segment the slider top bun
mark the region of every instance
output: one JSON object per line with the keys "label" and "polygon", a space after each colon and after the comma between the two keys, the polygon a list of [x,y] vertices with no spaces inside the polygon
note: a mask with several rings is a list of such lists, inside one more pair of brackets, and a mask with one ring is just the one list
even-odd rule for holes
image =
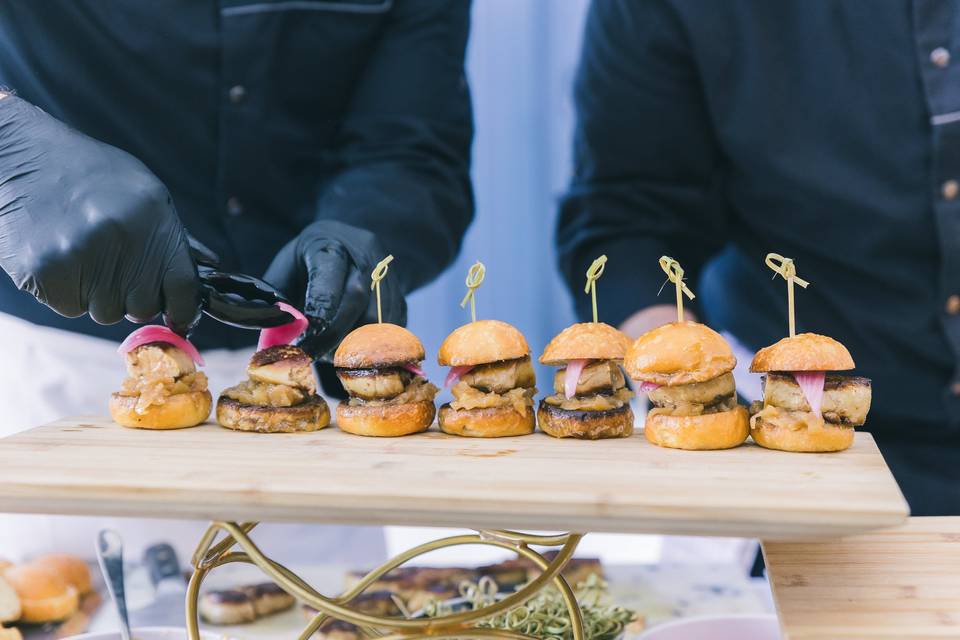
{"label": "slider top bun", "polygon": [[703,382],[717,377],[732,370],[737,362],[729,345],[720,334],[703,324],[686,321],[665,324],[641,335],[628,349],[624,361],[624,368],[631,379],[667,386],[672,386]]}
{"label": "slider top bun", "polygon": [[553,366],[563,365],[573,359],[590,359],[622,361],[630,344],[629,338],[616,328],[604,323],[585,322],[569,326],[551,340],[538,360],[543,364]]}
{"label": "slider top bun", "polygon": [[3,577],[13,586],[21,600],[39,600],[63,596],[75,590],[66,580],[53,571],[43,566],[31,564],[15,566],[6,570]]}
{"label": "slider top bun", "polygon": [[776,343],[760,350],[753,359],[750,368],[750,372],[791,371],[836,371],[853,369],[855,365],[851,355],[845,346],[831,337],[812,333],[804,333],[782,339]]}
{"label": "slider top bun", "polygon": [[377,368],[423,361],[425,357],[423,345],[415,335],[403,327],[389,323],[375,323],[360,326],[345,337],[336,350],[334,357],[334,367],[349,369]]}
{"label": "slider top bun", "polygon": [[441,344],[438,354],[438,363],[442,366],[469,366],[522,358],[530,355],[530,349],[522,333],[510,324],[496,320],[479,320],[462,326],[453,331]]}
{"label": "slider top bun", "polygon": [[80,595],[84,595],[92,591],[92,582],[89,567],[83,559],[69,554],[57,553],[43,555],[34,559],[31,564],[47,568],[57,574],[69,584],[76,588]]}

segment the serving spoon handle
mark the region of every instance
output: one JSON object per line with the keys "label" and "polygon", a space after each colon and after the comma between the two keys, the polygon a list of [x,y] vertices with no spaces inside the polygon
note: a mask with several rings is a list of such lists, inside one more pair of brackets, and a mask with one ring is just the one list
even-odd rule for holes
{"label": "serving spoon handle", "polygon": [[99,532],[96,547],[98,562],[112,600],[116,608],[120,622],[120,632],[122,640],[131,640],[131,634],[128,614],[125,597],[123,566],[123,540],[117,532],[105,529]]}

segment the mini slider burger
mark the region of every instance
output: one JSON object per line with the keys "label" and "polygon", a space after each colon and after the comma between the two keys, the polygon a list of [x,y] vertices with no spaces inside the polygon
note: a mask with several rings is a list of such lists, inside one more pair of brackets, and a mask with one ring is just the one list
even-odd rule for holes
{"label": "mini slider burger", "polygon": [[203,359],[192,344],[167,328],[159,325],[147,325],[131,333],[118,350],[125,358],[128,377],[123,380],[121,390],[112,394],[109,404],[110,414],[114,421],[126,427],[161,430],[196,426],[206,420],[210,413],[212,397],[207,387],[207,379],[204,373],[197,371],[196,365],[203,365]]}
{"label": "mini slider burger", "polygon": [[846,449],[853,443],[855,427],[864,425],[871,402],[871,382],[868,378],[830,374],[826,372],[854,369],[854,361],[845,346],[830,337],[811,333],[802,333],[782,340],[759,351],[751,364],[750,371],[763,373],[764,400],[751,404],[751,435],[756,443],[766,448],[802,452],[828,452]]}
{"label": "mini slider burger", "polygon": [[530,349],[522,333],[508,323],[495,320],[479,320],[459,327],[444,340],[437,355],[440,366],[451,367],[444,386],[452,386],[453,401],[442,406],[439,413],[439,427],[448,434],[473,437],[494,437],[528,435],[535,430],[535,417],[533,409],[533,397],[536,393],[534,372],[530,358]]}
{"label": "mini slider burger", "polygon": [[269,433],[280,432],[310,432],[325,428],[330,422],[330,413],[327,404],[316,392],[317,387],[310,356],[301,349],[287,343],[300,335],[308,323],[300,312],[285,303],[278,303],[281,308],[294,316],[295,320],[290,324],[262,331],[257,351],[253,355],[247,368],[248,379],[223,391],[217,403],[216,416],[220,426],[234,430]]}
{"label": "mini slider burger", "polygon": [[629,402],[633,394],[625,385],[625,379],[620,367],[630,342],[626,335],[607,324],[598,322],[586,322],[572,325],[560,333],[548,344],[540,358],[542,364],[561,367],[554,376],[554,393],[541,401],[537,415],[540,429],[551,436],[590,439],[624,437],[632,435],[634,418]]}
{"label": "mini slider burger", "polygon": [[735,383],[732,373],[737,361],[723,336],[702,324],[685,321],[666,324],[643,334],[628,349],[624,362],[625,371],[632,379],[642,382],[640,389],[648,394],[652,407],[647,414],[644,433],[649,441],[663,447],[697,450],[732,448],[744,442],[748,434],[748,417],[746,409],[737,403]]}
{"label": "mini slider burger", "polygon": [[361,326],[346,336],[335,352],[334,364],[338,378],[349,395],[349,400],[340,403],[337,409],[337,425],[343,431],[357,435],[389,437],[406,435],[425,431],[433,422],[436,412],[434,399],[439,389],[428,381],[419,366],[425,356],[424,348],[416,336],[403,327],[388,323],[375,323]]}

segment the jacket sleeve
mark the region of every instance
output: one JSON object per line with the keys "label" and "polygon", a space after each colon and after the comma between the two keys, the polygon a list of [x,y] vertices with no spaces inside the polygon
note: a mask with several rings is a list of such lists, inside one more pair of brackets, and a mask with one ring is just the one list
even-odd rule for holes
{"label": "jacket sleeve", "polygon": [[325,184],[318,198],[317,219],[336,219],[374,232],[397,259],[390,271],[399,275],[407,292],[435,278],[457,255],[463,236],[473,217],[474,207],[469,171],[473,124],[469,91],[464,72],[465,49],[469,28],[470,1],[406,0],[395,4],[353,95],[348,113],[342,123],[337,145],[339,172]]}
{"label": "jacket sleeve", "polygon": [[721,160],[711,127],[695,64],[682,27],[666,5],[656,0],[594,0],[589,11],[574,92],[577,121],[574,145],[574,174],[568,191],[561,203],[556,232],[560,271],[574,295],[577,313],[584,320],[591,315],[589,298],[583,294],[584,274],[593,259],[604,253],[609,257],[599,288],[601,319],[615,325],[648,305],[672,303],[673,297],[665,294],[658,301],[657,294],[666,279],[657,262],[666,253],[681,262],[692,289],[704,264],[724,243],[725,215],[720,182]]}

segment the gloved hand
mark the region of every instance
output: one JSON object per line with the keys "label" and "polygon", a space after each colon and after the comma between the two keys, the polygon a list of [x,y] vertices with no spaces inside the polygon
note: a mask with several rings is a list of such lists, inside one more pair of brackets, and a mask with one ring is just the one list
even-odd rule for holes
{"label": "gloved hand", "polygon": [[[371,289],[371,271],[387,254],[373,233],[338,221],[320,220],[308,226],[279,252],[263,278],[285,293],[295,305],[299,305],[311,323],[299,345],[309,353],[328,362],[342,338],[357,326],[377,321],[376,299]],[[383,321],[402,325],[406,324],[406,304],[399,278],[389,276],[380,284]]]}
{"label": "gloved hand", "polygon": [[0,264],[18,287],[64,316],[75,317],[87,313],[100,324],[118,323],[124,316],[144,322],[163,312],[166,323],[177,332],[185,334],[199,318],[199,283],[185,233],[166,188],[144,165],[128,153],[85,136],[19,98],[10,96],[0,99]]}

